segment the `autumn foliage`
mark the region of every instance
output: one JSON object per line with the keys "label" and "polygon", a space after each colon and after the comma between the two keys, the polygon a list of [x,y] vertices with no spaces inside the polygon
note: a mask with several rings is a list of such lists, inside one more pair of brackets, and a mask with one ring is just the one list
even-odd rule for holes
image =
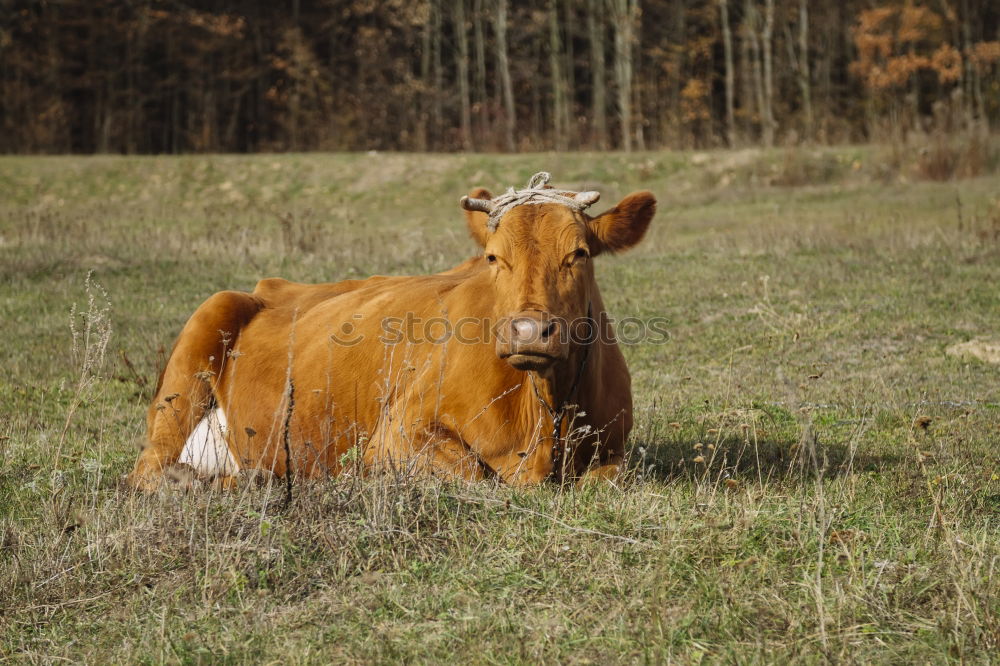
{"label": "autumn foliage", "polygon": [[1000,5],[989,0],[897,0],[874,5],[868,0],[692,0],[682,3],[629,0],[548,0],[538,3],[491,0],[294,0],[290,3],[216,1],[8,0],[0,13],[0,152],[166,152],[320,150],[445,150],[635,149],[857,141],[879,139],[879,128],[926,130],[947,117],[947,128],[994,129],[1000,120]]}

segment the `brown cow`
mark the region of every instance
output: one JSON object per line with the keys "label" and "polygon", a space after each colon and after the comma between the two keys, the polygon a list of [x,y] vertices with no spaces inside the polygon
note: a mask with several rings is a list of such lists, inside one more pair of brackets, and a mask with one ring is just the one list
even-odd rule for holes
{"label": "brown cow", "polygon": [[631,376],[609,327],[591,259],[602,253],[627,249],[641,241],[655,212],[655,199],[649,192],[634,192],[609,211],[592,218],[582,211],[600,195],[548,189],[545,176],[495,199],[484,189],[462,199],[469,231],[484,252],[446,272],[428,276],[380,277],[314,286],[273,279],[261,280],[251,294],[227,290],[211,296],[190,318],[174,346],[148,414],[147,441],[128,480],[138,489],[156,489],[169,465],[187,462],[201,475],[230,483],[240,469],[266,469],[281,477],[290,468],[299,475],[337,474],[347,465],[449,475],[471,479],[492,478],[516,484],[616,474],[632,424]]}

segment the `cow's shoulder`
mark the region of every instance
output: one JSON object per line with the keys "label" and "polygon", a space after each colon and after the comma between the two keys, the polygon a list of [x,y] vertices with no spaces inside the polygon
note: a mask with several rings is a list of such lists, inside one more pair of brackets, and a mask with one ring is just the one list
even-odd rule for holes
{"label": "cow's shoulder", "polygon": [[300,283],[274,277],[259,280],[252,293],[256,297],[262,301],[266,308],[280,308],[291,307],[300,309],[307,308],[324,301],[385,279],[380,277],[370,278],[366,280],[347,280],[339,282],[314,284]]}
{"label": "cow's shoulder", "polygon": [[301,285],[282,278],[274,277],[270,278],[265,278],[258,281],[253,291],[253,295],[264,300],[271,300],[288,291],[291,286],[293,288]]}

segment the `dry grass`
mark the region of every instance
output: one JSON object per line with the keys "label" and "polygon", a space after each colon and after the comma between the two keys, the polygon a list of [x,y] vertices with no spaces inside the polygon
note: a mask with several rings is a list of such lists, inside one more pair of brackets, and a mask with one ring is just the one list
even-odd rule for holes
{"label": "dry grass", "polygon": [[[1000,396],[995,365],[945,352],[958,342],[995,338],[1000,319],[995,172],[970,180],[925,183],[885,175],[885,152],[858,148],[807,152],[486,157],[325,155],[233,157],[0,159],[0,313],[5,339],[0,395],[0,659],[29,662],[506,662],[988,662],[1000,647]],[[470,254],[456,200],[473,185],[519,183],[543,167],[568,185],[587,183],[603,191],[605,204],[638,187],[658,193],[661,211],[645,244],[629,255],[601,260],[598,273],[608,307],[619,316],[668,316],[670,343],[627,348],[637,407],[630,476],[616,487],[514,489],[375,476],[297,485],[289,507],[281,484],[265,479],[225,494],[206,489],[141,497],[122,489],[163,352],[194,307],[216,289],[244,288],[266,274],[311,281],[377,273],[417,273],[445,268]],[[906,153],[895,174],[913,174],[919,153]]]}

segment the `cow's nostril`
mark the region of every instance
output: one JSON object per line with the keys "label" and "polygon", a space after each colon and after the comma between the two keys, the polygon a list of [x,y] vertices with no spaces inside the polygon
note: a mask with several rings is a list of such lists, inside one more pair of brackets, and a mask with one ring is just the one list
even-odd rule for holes
{"label": "cow's nostril", "polygon": [[526,318],[513,320],[513,325],[515,336],[515,338],[522,340],[530,340],[535,338],[537,334],[537,324],[534,320]]}
{"label": "cow's nostril", "polygon": [[536,314],[532,312],[522,316],[511,318],[507,330],[510,336],[510,343],[517,353],[530,353],[543,354],[550,353],[553,344],[557,344],[557,339],[560,338],[561,324],[560,320],[543,313]]}

